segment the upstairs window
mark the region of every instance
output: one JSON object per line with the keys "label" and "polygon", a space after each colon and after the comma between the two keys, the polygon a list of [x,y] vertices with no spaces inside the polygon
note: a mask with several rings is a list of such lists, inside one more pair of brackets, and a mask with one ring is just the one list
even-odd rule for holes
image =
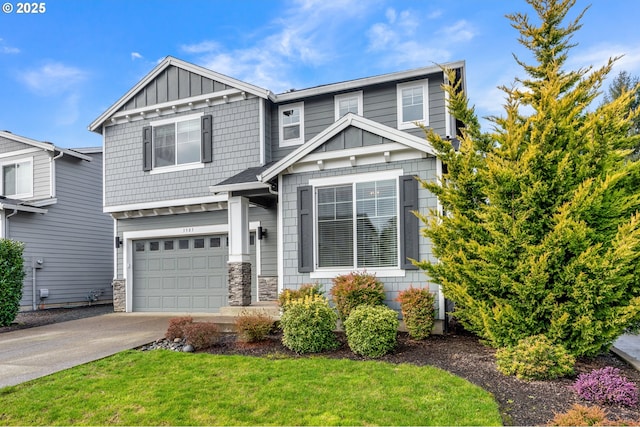
{"label": "upstairs window", "polygon": [[288,146],[299,145],[304,142],[304,103],[291,104],[280,106],[278,111],[279,111],[280,146]]}
{"label": "upstairs window", "polygon": [[363,91],[359,91],[334,96],[335,108],[335,119],[336,121],[346,114],[351,113],[362,116],[363,114]]}
{"label": "upstairs window", "polygon": [[2,195],[7,197],[18,198],[16,199],[33,197],[33,160],[31,159],[2,163]]}
{"label": "upstairs window", "polygon": [[194,115],[176,119],[155,121],[143,129],[143,167],[144,171],[161,172],[186,169],[194,167],[201,167],[205,163],[212,161],[212,115]]}
{"label": "upstairs window", "polygon": [[397,103],[398,129],[405,129],[416,128],[416,123],[428,126],[428,82],[426,79],[397,85]]}

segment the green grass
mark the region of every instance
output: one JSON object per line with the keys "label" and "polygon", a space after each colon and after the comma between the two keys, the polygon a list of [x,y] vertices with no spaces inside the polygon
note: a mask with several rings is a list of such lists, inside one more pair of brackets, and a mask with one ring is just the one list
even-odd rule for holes
{"label": "green grass", "polygon": [[320,358],[263,358],[154,351],[150,352],[127,351],[105,359],[84,365],[16,386],[0,389],[0,425],[501,425],[501,420],[496,402],[489,393],[466,381],[436,368],[391,364],[373,361],[364,362]]}

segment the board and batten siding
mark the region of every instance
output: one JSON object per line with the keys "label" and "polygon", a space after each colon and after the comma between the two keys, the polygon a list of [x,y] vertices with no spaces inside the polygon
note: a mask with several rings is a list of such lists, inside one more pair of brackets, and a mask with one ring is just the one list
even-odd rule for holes
{"label": "board and batten siding", "polygon": [[[310,140],[329,126],[335,121],[335,110],[334,95],[362,90],[363,94],[363,117],[376,121],[394,129],[398,128],[397,101],[397,84],[428,78],[429,126],[442,136],[446,136],[445,94],[442,88],[443,80],[442,72],[409,80],[357,88],[344,92],[321,95],[304,99],[304,128],[305,142]],[[272,105],[271,136],[271,148],[272,160],[277,161],[289,154],[300,146],[284,147],[279,147],[279,128],[278,105]],[[426,137],[421,128],[405,129],[404,131],[421,138]],[[280,105],[299,102],[301,100],[294,100]]]}
{"label": "board and batten siding", "polygon": [[[436,180],[436,158],[429,158],[402,162],[344,168],[322,171],[285,175],[282,179],[281,199],[283,216],[283,280],[282,289],[298,289],[302,284],[319,282],[327,295],[332,285],[331,279],[311,279],[309,273],[298,273],[298,247],[297,188],[308,184],[310,179],[366,173],[381,172],[388,170],[402,169],[404,175],[416,175],[423,179],[430,180]],[[428,276],[421,270],[405,270],[405,277],[385,277],[380,279],[384,284],[386,296],[385,304],[396,310],[400,309],[399,303],[395,300],[399,292],[412,286],[417,287],[428,286],[431,292],[437,293],[439,289],[438,285],[430,282]],[[437,206],[437,197],[427,190],[420,188],[418,195],[419,210],[424,213]],[[419,236],[419,249],[420,259],[435,261],[432,251],[432,245],[427,238]]]}
{"label": "board and batten siding", "polygon": [[153,119],[115,125],[105,127],[105,207],[112,206],[210,196],[209,186],[214,185],[248,168],[260,165],[260,143],[259,98],[248,99],[172,115],[163,118],[177,118],[202,112],[213,115],[213,162],[204,164],[203,168],[152,174],[143,170],[142,129],[152,123]]}
{"label": "board and batten siding", "polygon": [[175,66],[169,66],[164,70],[154,79],[142,89],[119,110],[126,111],[172,101],[188,98],[194,96],[222,91],[229,88],[229,86]]}
{"label": "board and batten siding", "polygon": [[22,212],[8,219],[9,238],[25,242],[24,254],[26,275],[21,308],[30,310],[32,306],[32,262],[36,257],[44,260],[43,268],[36,270],[36,297],[41,289],[49,289],[49,297],[42,301],[35,299],[47,306],[81,305],[89,303],[88,297],[91,291],[100,292],[99,301],[111,302],[112,298],[111,281],[113,276],[112,247],[113,222],[109,215],[102,213],[102,153],[91,154],[92,162],[66,157],[55,160],[57,203],[46,207],[47,214],[39,214]]}
{"label": "board and batten siding", "polygon": [[[126,232],[170,229],[218,225],[228,225],[228,211],[223,209],[218,211],[150,217],[126,219],[117,220],[117,234],[121,239]],[[269,210],[252,206],[249,211],[249,222],[260,221],[261,226],[268,230],[268,236],[261,241],[261,267],[263,276],[277,276],[277,213],[275,209]],[[117,267],[116,278],[123,278],[123,246],[117,249]]]}

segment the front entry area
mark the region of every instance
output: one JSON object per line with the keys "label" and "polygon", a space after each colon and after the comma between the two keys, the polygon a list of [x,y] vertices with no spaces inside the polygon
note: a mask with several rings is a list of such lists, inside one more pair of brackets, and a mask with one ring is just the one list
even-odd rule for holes
{"label": "front entry area", "polygon": [[[228,293],[228,272],[227,265],[229,250],[228,234],[215,234],[213,235],[166,237],[136,240],[132,242],[133,279],[132,306],[134,312],[218,312],[220,308],[227,305]],[[250,236],[250,255],[252,267],[252,301],[256,301],[257,291],[257,273],[255,236],[252,232]]]}

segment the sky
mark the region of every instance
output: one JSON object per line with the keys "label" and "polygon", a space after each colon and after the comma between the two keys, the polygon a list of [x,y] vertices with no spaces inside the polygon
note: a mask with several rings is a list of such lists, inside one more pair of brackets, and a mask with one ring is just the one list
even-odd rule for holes
{"label": "sky", "polygon": [[[525,13],[535,20],[535,11],[523,0],[119,0],[51,0],[37,3],[37,13],[25,13],[34,3],[21,4],[13,0],[0,0],[0,129],[65,148],[101,146],[103,137],[87,130],[89,124],[113,104],[168,55],[209,68],[217,72],[270,90],[275,93],[462,60],[466,61],[467,93],[480,118],[503,115],[504,97],[498,86],[512,86],[516,77],[524,75],[513,57],[529,60],[528,51],[518,42],[519,33],[511,25],[508,14]],[[574,69],[591,66],[600,67],[611,57],[623,55],[614,68],[611,78],[623,70],[640,77],[640,35],[637,18],[640,14],[640,0],[578,0],[568,17],[572,20],[588,7],[581,21],[583,26],[571,40],[578,45],[570,51],[567,67]],[[490,130],[490,122],[482,119],[483,130]]]}

